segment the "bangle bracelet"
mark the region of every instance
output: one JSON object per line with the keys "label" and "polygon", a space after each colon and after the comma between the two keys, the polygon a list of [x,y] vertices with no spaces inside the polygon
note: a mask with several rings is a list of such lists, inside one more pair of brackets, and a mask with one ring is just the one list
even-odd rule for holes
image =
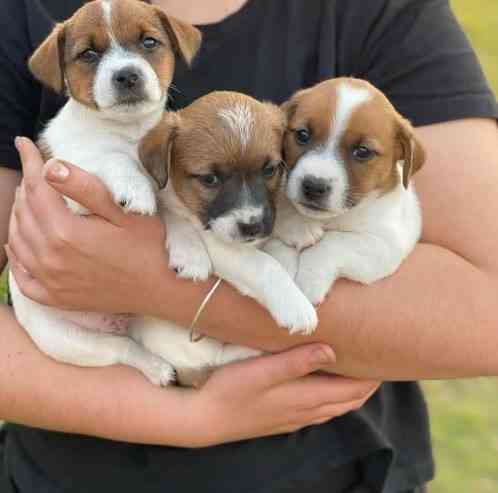
{"label": "bangle bracelet", "polygon": [[192,322],[190,326],[190,336],[191,342],[198,342],[205,336],[195,331],[195,327],[201,315],[207,304],[219,286],[222,282],[222,278],[218,278],[218,279],[208,293],[198,309]]}

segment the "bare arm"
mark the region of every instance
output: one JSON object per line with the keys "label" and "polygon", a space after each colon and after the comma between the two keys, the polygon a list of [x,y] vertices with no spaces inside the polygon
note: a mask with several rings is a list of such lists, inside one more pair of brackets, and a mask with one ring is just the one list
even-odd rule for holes
{"label": "bare arm", "polygon": [[[495,217],[498,206],[498,134],[495,122],[475,119],[420,128],[418,132],[428,151],[429,161],[416,183],[424,214],[423,241],[395,275],[368,288],[345,281],[339,283],[319,311],[321,323],[315,339],[329,342],[337,350],[339,368],[344,374],[394,380],[405,379],[440,378],[498,374],[498,257],[495,252],[498,239],[498,222]],[[217,295],[219,304],[238,303],[237,310],[222,311],[218,305],[210,305],[202,323],[209,334],[242,343],[254,344],[276,350],[296,344],[296,339],[271,330],[271,326],[259,312],[249,314],[249,302],[243,308],[231,292],[226,289]]]}
{"label": "bare arm", "polygon": [[[339,282],[319,311],[321,323],[316,334],[310,338],[292,336],[277,328],[266,312],[250,299],[242,297],[229,286],[222,286],[203,314],[201,325],[206,333],[227,341],[277,351],[314,340],[320,340],[332,345],[337,353],[339,371],[345,375],[393,380],[491,375],[498,375],[498,257],[494,253],[498,237],[498,223],[494,217],[498,206],[498,134],[495,122],[484,120],[464,120],[419,128],[419,134],[428,151],[429,161],[417,179],[417,188],[424,210],[423,241],[395,275],[368,288],[346,281]],[[144,286],[136,291],[148,296],[109,299],[105,302],[117,308],[122,300],[142,312],[173,320],[184,325],[189,324],[208,286],[176,281],[164,262],[158,260],[140,282]],[[82,288],[75,297],[66,296],[64,284],[48,293],[38,290],[40,283],[25,280],[23,284],[29,293],[49,303],[54,302],[77,307],[84,302],[91,302],[91,291],[85,296]],[[60,191],[75,193],[77,180],[57,185]],[[41,277],[54,278],[50,268],[45,266],[38,271]],[[122,273],[124,279],[130,274]]]}
{"label": "bare arm", "polygon": [[[161,445],[201,446],[291,431],[315,423],[319,423],[360,407],[378,386],[377,382],[354,380],[308,374],[318,369],[332,369],[335,357],[329,347],[315,344],[274,356],[241,363],[215,372],[201,391],[180,390],[173,387],[161,389],[150,384],[137,372],[127,367],[82,368],[61,364],[40,353],[22,328],[18,325],[10,308],[0,305],[0,419],[53,430],[85,434],[118,440]],[[123,215],[111,202],[106,212],[113,218],[133,221],[132,217]],[[64,213],[69,214],[57,193],[53,205]],[[149,235],[162,237],[161,229],[150,227]],[[23,216],[34,229],[41,221]],[[0,233],[7,236],[7,219],[0,226]],[[41,203],[50,202],[50,194],[42,198]],[[140,238],[145,232],[131,228]],[[30,148],[37,157],[36,148]],[[95,297],[95,283],[92,288]]]}

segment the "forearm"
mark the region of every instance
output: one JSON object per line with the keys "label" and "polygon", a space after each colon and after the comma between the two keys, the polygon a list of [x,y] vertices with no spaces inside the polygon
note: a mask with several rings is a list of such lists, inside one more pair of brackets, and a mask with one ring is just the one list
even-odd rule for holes
{"label": "forearm", "polygon": [[140,375],[129,367],[83,368],[57,363],[39,352],[22,328],[17,324],[10,309],[4,305],[0,307],[0,419],[45,429],[96,436],[115,440],[162,445],[188,445],[192,434],[188,427],[193,425],[189,417],[189,407],[183,403],[188,393],[172,389],[161,389],[151,385]]}
{"label": "forearm", "polygon": [[[393,276],[367,287],[349,281],[339,281],[334,287],[329,297],[319,309],[320,324],[316,333],[310,337],[288,335],[284,330],[277,328],[267,313],[252,300],[241,296],[231,287],[223,284],[203,313],[200,324],[205,332],[226,341],[256,347],[270,351],[278,351],[310,341],[322,341],[331,345],[336,352],[338,361],[337,370],[343,375],[390,380],[402,380],[467,377],[481,375],[498,375],[498,276],[479,270],[470,263],[448,250],[428,244],[420,244],[413,253]],[[185,313],[194,313],[199,293],[190,294],[186,285],[183,300],[163,306],[164,316],[185,324]],[[183,289],[169,288],[180,298]]]}

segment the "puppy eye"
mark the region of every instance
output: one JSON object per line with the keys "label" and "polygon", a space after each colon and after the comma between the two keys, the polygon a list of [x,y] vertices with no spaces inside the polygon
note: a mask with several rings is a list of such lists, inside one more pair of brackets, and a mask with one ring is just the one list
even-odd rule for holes
{"label": "puppy eye", "polygon": [[217,175],[215,174],[209,174],[205,175],[202,175],[198,177],[198,178],[202,185],[203,185],[208,188],[215,188],[219,185],[220,181]]}
{"label": "puppy eye", "polygon": [[92,49],[88,49],[79,54],[78,58],[86,63],[93,64],[91,63],[96,63],[99,59],[99,54],[96,50]]}
{"label": "puppy eye", "polygon": [[141,41],[142,46],[146,49],[149,50],[153,50],[156,48],[160,45],[160,41],[152,37],[144,37]]}
{"label": "puppy eye", "polygon": [[308,129],[303,128],[295,130],[295,137],[297,144],[302,146],[306,145],[310,142],[311,138],[311,134]]}
{"label": "puppy eye", "polygon": [[280,163],[277,164],[273,162],[269,162],[263,167],[262,172],[262,176],[266,179],[270,179],[275,176],[276,172],[278,171],[279,165]]}
{"label": "puppy eye", "polygon": [[352,150],[352,154],[355,160],[359,161],[360,162],[365,162],[370,160],[376,156],[377,154],[375,151],[364,145],[358,145],[360,146],[355,146]]}

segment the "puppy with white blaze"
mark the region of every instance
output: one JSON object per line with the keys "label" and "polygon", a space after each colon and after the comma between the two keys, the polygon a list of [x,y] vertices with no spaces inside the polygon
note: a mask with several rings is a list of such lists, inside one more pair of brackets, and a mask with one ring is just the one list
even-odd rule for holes
{"label": "puppy with white blaze", "polygon": [[[183,278],[205,280],[212,273],[232,284],[242,293],[252,297],[268,309],[278,324],[292,332],[310,333],[318,323],[315,309],[298,288],[282,266],[270,256],[259,249],[272,235],[275,219],[275,208],[285,180],[286,170],[282,158],[282,141],[285,129],[285,116],[278,107],[268,103],[262,103],[241,94],[229,92],[215,92],[201,98],[177,113],[167,113],[160,125],[145,138],[139,154],[150,170],[162,176],[167,171],[169,178],[167,186],[160,194],[167,234],[167,246],[170,266]],[[251,349],[233,345],[225,345],[209,337],[192,344],[189,330],[160,319],[135,320],[132,325],[133,337],[173,365],[177,371],[178,381],[185,385],[200,385],[213,367],[261,353]]]}
{"label": "puppy with white blaze", "polygon": [[422,166],[425,160],[425,153],[410,123],[399,115],[384,94],[365,81],[349,78],[339,78],[326,81],[312,88],[298,92],[283,106],[288,116],[288,128],[284,144],[284,155],[292,171],[287,184],[286,197],[280,202],[274,241],[267,245],[267,250],[284,265],[313,304],[321,303],[337,278],[346,278],[360,283],[369,284],[394,273],[416,245],[421,233],[421,215],[415,191],[410,179]]}
{"label": "puppy with white blaze", "polygon": [[[138,145],[143,136],[161,120],[174,71],[176,55],[182,56],[189,64],[200,46],[201,34],[196,28],[168,16],[158,8],[137,0],[100,0],[87,3],[68,20],[58,25],[31,57],[29,67],[36,78],[57,92],[66,94],[70,99],[42,133],[39,144],[45,159],[54,158],[70,162],[99,177],[109,189],[115,200],[126,211],[150,215],[156,213],[156,185],[138,158]],[[15,312],[18,320],[42,351],[60,361],[83,366],[102,366],[122,363],[135,367],[155,384],[168,384],[173,374],[171,366],[137,344],[131,338],[118,335],[126,331],[127,317],[88,313],[75,313],[42,306],[23,296],[11,274],[9,281]],[[89,213],[82,206],[66,198],[67,205],[77,214]]]}

